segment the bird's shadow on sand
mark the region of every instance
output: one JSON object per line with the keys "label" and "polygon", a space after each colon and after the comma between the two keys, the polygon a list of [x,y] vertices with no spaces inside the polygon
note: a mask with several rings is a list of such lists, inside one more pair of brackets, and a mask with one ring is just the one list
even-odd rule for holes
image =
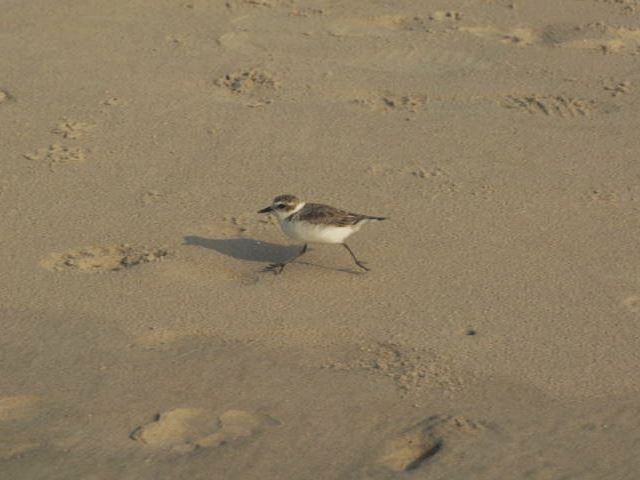
{"label": "bird's shadow on sand", "polygon": [[220,239],[208,238],[197,236],[184,236],[185,245],[198,246],[214,250],[224,255],[232,257],[241,260],[258,262],[275,263],[283,262],[294,256],[301,248],[290,245],[279,245],[247,238],[231,238]]}
{"label": "bird's shadow on sand", "polygon": [[[216,239],[192,235],[184,237],[184,245],[197,246],[217,251],[219,253],[237,259],[246,261],[261,262],[269,264],[286,262],[297,254],[300,250],[301,246],[288,245],[279,245],[247,238],[234,238]],[[360,273],[349,269],[336,269],[327,267],[306,261],[297,260],[293,263],[303,264],[319,268],[355,274]]]}

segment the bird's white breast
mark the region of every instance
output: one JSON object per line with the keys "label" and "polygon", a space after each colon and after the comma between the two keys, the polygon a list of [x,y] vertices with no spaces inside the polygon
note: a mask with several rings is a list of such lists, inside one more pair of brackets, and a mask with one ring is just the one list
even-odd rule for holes
{"label": "bird's white breast", "polygon": [[353,233],[359,230],[360,225],[339,227],[335,226],[319,224],[314,224],[302,221],[289,221],[283,220],[281,223],[281,228],[286,235],[295,240],[304,242],[327,243],[342,243]]}

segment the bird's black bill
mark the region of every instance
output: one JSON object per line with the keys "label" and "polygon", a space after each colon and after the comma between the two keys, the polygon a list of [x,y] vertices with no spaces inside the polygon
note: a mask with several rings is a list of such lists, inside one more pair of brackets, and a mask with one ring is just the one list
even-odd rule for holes
{"label": "bird's black bill", "polygon": [[268,213],[272,211],[274,209],[270,206],[258,211],[257,213]]}

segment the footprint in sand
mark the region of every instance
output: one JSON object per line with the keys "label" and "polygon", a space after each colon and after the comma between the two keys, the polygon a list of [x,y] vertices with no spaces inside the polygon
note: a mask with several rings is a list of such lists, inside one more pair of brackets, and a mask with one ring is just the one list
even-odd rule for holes
{"label": "footprint in sand", "polygon": [[367,107],[375,111],[390,112],[395,111],[405,113],[415,113],[423,109],[427,101],[426,95],[420,94],[395,94],[391,92],[385,92],[380,95],[373,95],[367,98],[356,99],[353,103]]}
{"label": "footprint in sand", "polygon": [[478,37],[498,41],[505,44],[520,46],[539,45],[554,48],[567,48],[587,50],[607,54],[624,53],[634,55],[640,51],[640,29],[626,27],[612,26],[600,21],[583,25],[563,24],[549,25],[538,31],[525,26],[503,29],[493,26],[465,26],[458,28],[458,31],[471,34]]}
{"label": "footprint in sand", "polygon": [[382,449],[382,453],[377,460],[377,464],[395,472],[403,472],[417,469],[430,459],[444,451],[449,442],[454,442],[462,435],[467,436],[476,434],[483,431],[486,427],[481,424],[461,416],[432,416],[418,423],[386,442]]}
{"label": "footprint in sand", "polygon": [[545,28],[541,36],[542,42],[547,46],[588,50],[605,54],[626,54],[635,55],[640,52],[640,29],[627,27],[613,26],[600,21],[582,25],[550,25]]}
{"label": "footprint in sand", "polygon": [[429,14],[428,19],[435,21],[458,21],[462,19],[462,13],[455,11],[436,11],[431,14]]}
{"label": "footprint in sand", "polygon": [[517,109],[533,114],[542,114],[546,116],[563,118],[587,116],[593,111],[595,102],[591,100],[585,100],[559,95],[544,95],[533,94],[521,96],[515,95],[510,95],[504,98],[502,105],[506,108]]}
{"label": "footprint in sand", "polygon": [[289,15],[293,17],[305,17],[319,16],[327,14],[328,12],[325,8],[307,7],[294,7],[290,10]]}
{"label": "footprint in sand", "polygon": [[44,161],[48,164],[50,171],[55,171],[57,167],[84,163],[86,160],[86,151],[79,147],[69,147],[56,143],[46,148],[41,148],[32,153],[24,154],[23,156],[28,159],[34,161]]}
{"label": "footprint in sand", "polygon": [[169,448],[193,442],[200,438],[204,438],[220,428],[219,420],[202,409],[178,408],[157,415],[155,421],[137,428],[130,434],[131,438],[152,447],[161,448]]}
{"label": "footprint in sand", "polygon": [[367,168],[367,173],[376,176],[399,175],[409,175],[421,179],[433,179],[439,177],[445,177],[449,175],[443,168],[436,166],[430,167],[416,166],[401,168],[386,165],[379,164],[373,165]]}
{"label": "footprint in sand", "polygon": [[627,80],[619,82],[613,84],[605,85],[604,90],[608,92],[612,97],[616,97],[628,93],[631,85],[631,82]]}
{"label": "footprint in sand", "polygon": [[431,32],[435,22],[441,23],[454,22],[462,20],[462,13],[455,11],[435,11],[425,17],[417,16],[408,16],[400,14],[394,14],[364,17],[342,18],[331,23],[328,29],[328,33],[335,37],[355,37],[368,36],[377,37],[391,35],[404,32],[419,32],[426,33]]}
{"label": "footprint in sand", "polygon": [[525,27],[517,27],[505,30],[490,26],[471,26],[467,27],[458,27],[458,31],[471,34],[477,37],[498,41],[505,44],[520,46],[530,46],[538,41],[538,36],[532,29]]}
{"label": "footprint in sand", "polygon": [[212,448],[231,443],[243,438],[251,437],[261,432],[266,428],[279,425],[278,421],[265,414],[240,410],[228,410],[218,417],[205,410],[192,408],[177,408],[157,415],[155,421],[136,428],[129,437],[152,448],[163,449],[168,449],[177,453],[184,453],[192,451],[198,448]]}
{"label": "footprint in sand", "polygon": [[224,89],[228,92],[234,95],[258,94],[276,91],[281,86],[271,73],[258,68],[252,68],[250,69],[242,70],[227,74],[215,81],[215,85]]}
{"label": "footprint in sand", "polygon": [[415,348],[405,348],[396,344],[385,342],[379,342],[360,346],[357,351],[352,352],[342,361],[331,361],[323,367],[338,370],[348,370],[363,371],[376,376],[385,377],[393,381],[402,396],[414,391],[429,387],[434,387],[444,391],[453,391],[460,388],[461,380],[452,374],[446,363],[428,352],[419,350]]}
{"label": "footprint in sand", "polygon": [[82,137],[89,131],[94,128],[94,125],[88,123],[80,122],[75,121],[67,119],[63,119],[52,131],[52,133],[59,135],[66,139],[77,139]]}
{"label": "footprint in sand", "polygon": [[109,246],[95,246],[87,247],[62,253],[53,253],[47,258],[41,262],[41,266],[50,270],[57,271],[77,270],[84,272],[93,272],[116,271],[143,264],[159,261],[170,254],[167,248],[158,248],[136,247],[125,244]]}
{"label": "footprint in sand", "polygon": [[597,202],[606,206],[622,206],[638,202],[640,199],[640,185],[635,184],[619,185],[603,184],[589,188],[583,198],[588,201]]}
{"label": "footprint in sand", "polygon": [[101,105],[110,107],[113,106],[121,106],[126,105],[129,103],[127,101],[121,98],[117,97],[109,97],[101,102]]}

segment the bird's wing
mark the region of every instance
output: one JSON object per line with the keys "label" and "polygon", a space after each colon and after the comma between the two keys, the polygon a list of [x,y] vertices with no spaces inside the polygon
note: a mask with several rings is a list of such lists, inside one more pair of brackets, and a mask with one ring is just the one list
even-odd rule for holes
{"label": "bird's wing", "polygon": [[294,219],[307,222],[313,224],[325,224],[335,226],[352,226],[367,218],[366,215],[351,213],[327,205],[319,204],[311,204],[307,203],[300,211],[293,215]]}

